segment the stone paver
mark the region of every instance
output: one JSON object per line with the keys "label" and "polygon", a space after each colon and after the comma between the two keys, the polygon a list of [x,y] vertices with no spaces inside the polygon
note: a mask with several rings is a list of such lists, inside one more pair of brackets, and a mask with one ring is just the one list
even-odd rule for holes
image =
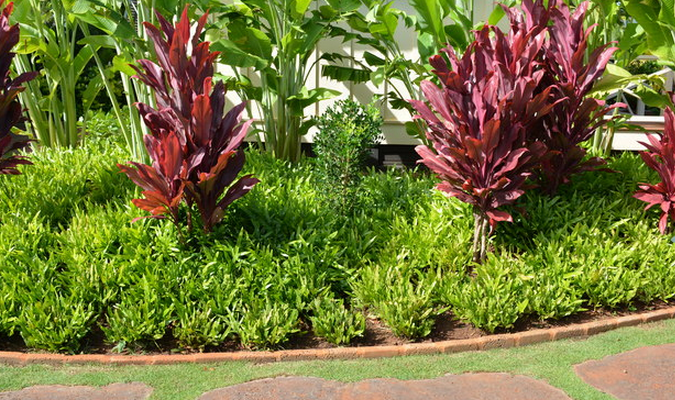
{"label": "stone paver", "polygon": [[575,366],[576,373],[586,382],[602,391],[610,394],[621,400],[670,400],[675,399],[675,344],[644,347],[624,353],[607,357],[601,360],[588,361]]}
{"label": "stone paver", "polygon": [[0,400],[143,400],[148,398],[152,392],[152,388],[142,383],[116,383],[110,385],[98,388],[85,386],[69,386],[55,385],[33,386],[18,391],[4,392],[0,392]]}
{"label": "stone paver", "polygon": [[351,383],[343,383],[308,377],[283,377],[263,379],[225,388],[218,389],[204,394],[198,400],[361,400],[492,400],[496,399],[505,400],[567,400],[571,399],[560,390],[540,381],[523,376],[516,376],[503,373],[477,373],[473,374],[451,375],[429,380],[405,381],[390,379],[374,379]]}

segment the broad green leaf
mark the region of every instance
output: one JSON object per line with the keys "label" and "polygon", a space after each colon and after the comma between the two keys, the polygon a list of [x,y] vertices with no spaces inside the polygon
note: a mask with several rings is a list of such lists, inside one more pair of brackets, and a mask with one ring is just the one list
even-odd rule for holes
{"label": "broad green leaf", "polygon": [[487,23],[491,25],[497,25],[503,18],[506,14],[503,8],[497,5],[493,10],[488,18],[488,19]]}
{"label": "broad green leaf", "polygon": [[370,80],[371,71],[367,70],[349,67],[340,66],[332,65],[327,65],[322,67],[322,76],[328,77],[337,81],[343,82],[348,81],[358,83],[366,82]]}
{"label": "broad green leaf", "polygon": [[294,11],[296,19],[297,18],[302,18],[305,14],[312,0],[292,0],[292,10]]}
{"label": "broad green leaf", "polygon": [[269,62],[267,59],[263,59],[257,56],[244,51],[231,41],[226,39],[222,39],[212,43],[211,48],[215,51],[221,51],[220,61],[227,65],[235,67],[248,68],[252,67],[258,70],[265,68]]}
{"label": "broad green leaf", "polygon": [[114,38],[108,35],[90,35],[85,37],[77,42],[80,45],[92,45],[97,47],[115,48],[116,43]]}
{"label": "broad green leaf", "polygon": [[363,55],[364,58],[368,65],[373,66],[380,66],[385,64],[386,60],[368,51],[365,51]]}
{"label": "broad green leaf", "polygon": [[438,0],[409,0],[409,2],[415,9],[419,17],[418,22],[421,32],[427,32],[433,35],[436,40],[441,43],[444,42],[443,37],[444,37],[443,26],[443,18]]}
{"label": "broad green leaf", "polygon": [[385,67],[386,66],[380,66],[371,73],[371,82],[377,87],[378,87],[383,84],[386,78]]}
{"label": "broad green leaf", "polygon": [[82,94],[82,109],[85,113],[91,106],[96,97],[100,91],[103,87],[103,81],[99,73],[90,80],[85,90]]}
{"label": "broad green leaf", "polygon": [[420,55],[421,60],[426,63],[429,58],[437,52],[436,42],[433,36],[428,32],[424,32],[420,34],[419,33],[417,42],[418,46],[418,51]]}
{"label": "broad green leaf", "polygon": [[228,27],[230,41],[243,51],[259,58],[268,60],[272,58],[272,47],[270,38],[265,35],[265,33],[259,30],[245,25],[243,21],[233,21]]}
{"label": "broad green leaf", "polygon": [[303,116],[306,107],[319,101],[329,99],[337,96],[341,94],[341,91],[324,88],[317,88],[308,90],[305,86],[297,95],[291,96],[286,99],[290,109],[292,116]]}
{"label": "broad green leaf", "polygon": [[122,56],[118,55],[113,58],[111,71],[118,71],[128,76],[132,76],[136,74],[136,72],[130,65],[130,61]]}
{"label": "broad green leaf", "polygon": [[351,12],[359,9],[362,3],[358,0],[328,0],[327,3],[334,9],[341,13]]}

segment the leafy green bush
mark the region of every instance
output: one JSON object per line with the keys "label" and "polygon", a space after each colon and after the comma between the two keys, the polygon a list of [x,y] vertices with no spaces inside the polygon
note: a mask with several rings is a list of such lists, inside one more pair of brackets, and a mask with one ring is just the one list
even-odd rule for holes
{"label": "leafy green bush", "polygon": [[347,309],[342,299],[317,298],[312,304],[312,310],[315,314],[310,317],[313,332],[317,335],[324,338],[329,342],[338,345],[344,345],[348,344],[355,338],[363,335],[366,326],[365,317],[362,313],[352,309]]}
{"label": "leafy green bush", "polygon": [[[429,334],[438,313],[449,308],[455,315],[487,330],[505,330],[521,318],[561,318],[589,307],[630,307],[640,302],[671,298],[675,292],[675,245],[668,236],[660,236],[638,200],[629,197],[638,183],[655,178],[635,154],[623,154],[611,160],[609,167],[619,173],[592,172],[577,176],[553,198],[529,192],[521,200],[528,212],[527,217],[514,213],[514,223],[498,225],[501,232],[494,239],[500,252],[491,254],[473,278],[462,276],[471,254],[471,208],[432,190],[433,178],[419,169],[365,174],[361,184],[370,206],[357,206],[347,225],[330,204],[319,201],[321,193],[312,159],[294,166],[249,149],[244,174],[253,173],[262,180],[257,189],[234,204],[211,236],[196,235],[179,245],[177,233],[167,221],[143,220],[129,223],[144,212],[128,203],[137,195],[135,186],[111,167],[128,156],[114,137],[91,135],[81,148],[71,150],[36,147],[31,157],[35,164],[3,184],[0,199],[0,336],[19,335],[32,347],[67,352],[80,351],[97,323],[110,343],[138,350],[156,347],[157,338],[175,337],[182,348],[200,351],[234,338],[251,348],[279,348],[311,322],[314,330],[345,338],[361,329],[361,308],[379,319],[399,335],[416,338]],[[317,299],[329,299],[330,304],[317,308]]]}
{"label": "leafy green bush", "polygon": [[434,290],[438,283],[433,274],[425,275],[408,268],[369,266],[361,271],[361,279],[354,284],[354,295],[361,304],[372,307],[374,313],[388,325],[396,336],[414,339],[428,336],[431,332],[435,322],[434,318],[440,311],[434,303]]}
{"label": "leafy green bush", "polygon": [[382,137],[381,128],[383,121],[379,111],[373,104],[364,106],[351,100],[341,100],[327,110],[317,121],[318,131],[314,138],[314,152],[316,153],[323,198],[335,207],[337,211],[345,215],[351,213],[359,198],[361,181],[370,148],[378,144]]}
{"label": "leafy green bush", "polygon": [[154,275],[144,275],[136,285],[126,290],[120,303],[114,305],[107,315],[107,325],[100,326],[108,341],[117,345],[119,349],[129,346],[136,347],[159,340],[165,335],[166,329],[173,317],[174,306],[165,295],[165,288],[159,280]]}
{"label": "leafy green bush", "polygon": [[17,320],[17,325],[24,341],[27,346],[57,352],[61,351],[68,352],[74,352],[78,350],[82,339],[89,331],[92,326],[97,313],[92,304],[88,302],[82,293],[73,292],[69,294],[68,291],[50,286],[46,286],[45,288],[22,293],[23,301],[21,312]]}
{"label": "leafy green bush", "polygon": [[489,257],[484,264],[477,268],[475,277],[466,277],[464,282],[454,285],[445,287],[445,292],[441,294],[445,302],[452,306],[452,310],[457,317],[489,332],[493,332],[498,328],[511,328],[527,309],[529,300],[526,295],[528,277],[522,275],[519,263],[515,260],[498,261],[497,257]]}
{"label": "leafy green bush", "polygon": [[243,304],[237,313],[233,313],[229,322],[239,337],[242,343],[246,346],[253,349],[267,349],[276,347],[289,339],[289,335],[299,332],[298,325],[299,314],[297,310],[284,303],[277,303],[273,302],[269,299],[260,299],[250,304]]}

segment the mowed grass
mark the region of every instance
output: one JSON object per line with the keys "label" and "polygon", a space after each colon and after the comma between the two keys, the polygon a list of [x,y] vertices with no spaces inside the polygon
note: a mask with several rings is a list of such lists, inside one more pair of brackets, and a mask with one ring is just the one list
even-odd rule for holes
{"label": "mowed grass", "polygon": [[154,388],[151,399],[172,400],[194,399],[204,392],[218,388],[262,378],[280,376],[309,376],[346,382],[375,378],[393,378],[405,380],[424,379],[468,372],[505,372],[530,376],[544,381],[563,390],[573,399],[584,400],[608,400],[613,398],[584,383],[574,372],[574,365],[590,360],[598,359],[644,346],[670,343],[675,336],[675,319],[635,327],[623,328],[581,340],[565,340],[517,348],[444,355],[399,357],[382,359],[291,362],[260,364],[240,362],[210,364],[154,366],[53,366],[33,365],[22,367],[0,366],[0,391],[15,390],[34,385],[87,385],[100,386],[118,382],[142,382]]}

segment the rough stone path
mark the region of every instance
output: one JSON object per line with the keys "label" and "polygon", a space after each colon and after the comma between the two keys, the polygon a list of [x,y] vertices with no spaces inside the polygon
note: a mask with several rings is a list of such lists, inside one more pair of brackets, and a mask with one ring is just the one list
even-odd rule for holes
{"label": "rough stone path", "polygon": [[148,398],[152,392],[152,388],[142,383],[116,383],[110,385],[98,388],[85,386],[70,386],[54,385],[34,386],[17,391],[5,392],[0,392],[0,400],[144,400]]}
{"label": "rough stone path", "polygon": [[501,373],[471,373],[473,374],[451,375],[427,380],[405,381],[390,379],[374,379],[351,383],[343,383],[308,377],[284,377],[264,379],[212,391],[201,396],[198,400],[346,400],[492,400],[496,399],[505,400],[567,400],[571,399],[560,390],[535,379]]}
{"label": "rough stone path", "polygon": [[627,352],[607,357],[601,360],[590,361],[577,365],[575,369],[578,375],[587,383],[621,400],[670,400],[675,399],[675,343],[666,345],[643,347]]}

